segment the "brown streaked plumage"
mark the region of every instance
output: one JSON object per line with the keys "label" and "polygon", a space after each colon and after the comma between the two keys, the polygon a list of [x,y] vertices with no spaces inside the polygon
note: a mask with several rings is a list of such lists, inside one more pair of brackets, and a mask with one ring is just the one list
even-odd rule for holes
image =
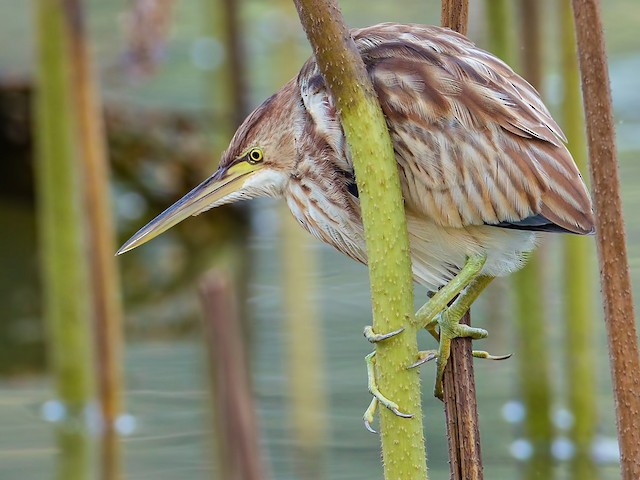
{"label": "brown streaked plumage", "polygon": [[[482,275],[503,276],[520,268],[527,253],[534,248],[536,232],[553,231],[586,234],[594,232],[591,200],[564,142],[564,136],[534,89],[499,59],[478,48],[460,34],[438,27],[387,23],[352,31],[385,115],[394,146],[406,208],[415,280],[435,291],[444,285],[461,269],[467,258],[477,254],[486,255]],[[313,58],[301,68],[300,74],[254,111],[237,131],[216,173],[128,240],[119,253],[135,248],[185,218],[221,204],[258,196],[284,197],[295,218],[311,233],[356,260],[366,263],[365,244],[356,183],[339,117]]]}

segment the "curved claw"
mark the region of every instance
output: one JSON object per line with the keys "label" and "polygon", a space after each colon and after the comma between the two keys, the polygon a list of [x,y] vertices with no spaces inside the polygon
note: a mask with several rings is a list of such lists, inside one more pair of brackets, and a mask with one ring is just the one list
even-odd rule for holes
{"label": "curved claw", "polygon": [[413,414],[409,414],[401,412],[398,408],[399,407],[395,407],[387,405],[386,405],[395,415],[400,417],[403,418],[413,418],[414,416]]}
{"label": "curved claw", "polygon": [[495,360],[498,361],[505,360],[511,357],[513,354],[509,354],[497,356],[492,355],[489,353],[485,351],[473,351],[472,353],[473,357],[481,359]]}
{"label": "curved claw", "polygon": [[363,333],[366,339],[371,343],[375,343],[380,342],[393,337],[403,332],[404,330],[404,326],[398,329],[388,333],[384,334],[378,334],[374,332],[372,326],[366,326]]}
{"label": "curved claw", "polygon": [[436,358],[438,354],[436,350],[429,350],[425,351],[418,351],[418,360],[406,368],[409,369],[415,368],[424,364]]}
{"label": "curved claw", "polygon": [[371,426],[374,420],[374,414],[377,408],[378,404],[378,399],[374,396],[369,406],[366,410],[363,416],[364,425],[367,430],[374,434],[379,433]]}

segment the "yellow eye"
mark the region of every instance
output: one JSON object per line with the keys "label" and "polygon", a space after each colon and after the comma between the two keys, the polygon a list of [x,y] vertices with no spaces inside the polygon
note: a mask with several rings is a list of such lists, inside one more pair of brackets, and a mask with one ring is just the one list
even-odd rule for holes
{"label": "yellow eye", "polygon": [[261,149],[259,148],[251,148],[253,149],[249,150],[246,156],[248,162],[252,164],[260,163],[263,159],[263,153]]}

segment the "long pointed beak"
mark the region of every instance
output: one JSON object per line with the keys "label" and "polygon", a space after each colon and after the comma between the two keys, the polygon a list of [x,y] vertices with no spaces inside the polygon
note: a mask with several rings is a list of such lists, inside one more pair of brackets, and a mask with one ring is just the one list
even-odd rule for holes
{"label": "long pointed beak", "polygon": [[241,162],[226,169],[220,169],[213,175],[204,181],[143,227],[135,234],[117,251],[116,255],[120,255],[145,243],[159,235],[190,216],[194,216],[214,206],[225,197],[238,191],[244,184],[248,177],[259,169],[261,165],[253,165],[246,162]]}

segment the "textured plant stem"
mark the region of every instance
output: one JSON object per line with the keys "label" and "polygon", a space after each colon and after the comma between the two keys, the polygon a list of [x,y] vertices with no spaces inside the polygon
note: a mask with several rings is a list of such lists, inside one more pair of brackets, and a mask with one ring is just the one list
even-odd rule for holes
{"label": "textured plant stem", "polygon": [[115,239],[109,190],[109,175],[101,108],[91,62],[83,9],[82,0],[64,0],[65,23],[69,33],[70,43],[70,62],[76,136],[84,178],[83,187],[85,214],[88,230],[90,274],[93,308],[98,397],[103,426],[101,438],[101,478],[108,480],[120,478],[120,448],[115,423],[122,410],[122,370],[121,366],[122,338],[122,308],[119,288],[119,276],[114,255]]}
{"label": "textured plant stem", "polygon": [[[591,269],[593,256],[592,239],[578,236],[567,235],[564,240],[564,271],[566,356],[566,384],[568,404],[574,419],[569,434],[575,448],[575,453],[571,461],[571,475],[574,480],[594,480],[599,478],[598,469],[593,459],[592,448],[597,429],[598,420],[596,399],[594,341],[593,333],[595,324],[592,296],[593,288]],[[562,99],[563,129],[569,141],[569,148],[576,163],[583,174],[587,172],[586,148],[584,130],[584,120],[581,105],[581,96],[571,0],[562,0],[560,7],[560,19],[559,26],[561,31],[563,95]]]}
{"label": "textured plant stem", "polygon": [[[444,376],[444,398],[447,435],[449,444],[450,476],[451,480],[483,480],[483,470],[475,384],[473,368],[473,357],[471,353],[471,340],[467,338],[459,338],[452,341],[451,357]],[[469,325],[471,320],[468,312],[460,322]]]}
{"label": "textured plant stem", "polygon": [[[515,359],[518,365],[519,390],[526,412],[524,423],[525,437],[531,442],[533,453],[526,463],[523,478],[529,480],[549,480],[553,478],[553,459],[551,455],[551,447],[554,435],[554,428],[552,422],[552,396],[547,329],[544,327],[546,320],[545,310],[546,300],[544,285],[544,256],[537,253],[532,255],[526,267],[512,276],[515,289],[516,314],[515,331],[519,344],[518,353]],[[542,83],[542,70],[543,60],[541,28],[541,6],[539,0],[520,0],[519,10],[522,51],[521,58],[522,71],[524,78],[540,91]]]}
{"label": "textured plant stem", "polygon": [[420,382],[418,374],[405,368],[415,360],[417,353],[416,326],[414,321],[412,280],[406,222],[395,158],[383,115],[363,63],[335,1],[325,0],[295,0],[296,7],[322,73],[336,103],[352,156],[359,189],[362,214],[365,229],[370,277],[374,330],[379,333],[386,333],[404,327],[405,331],[399,335],[376,345],[376,380],[382,393],[397,403],[402,411],[414,414],[413,419],[400,418],[384,407],[380,410],[382,455],[386,480],[425,479],[427,475],[420,400]]}
{"label": "textured plant stem", "polygon": [[625,239],[615,145],[615,136],[606,55],[599,2],[595,0],[573,0],[573,5],[586,121],[590,163],[591,182],[595,201],[597,242],[611,368],[621,460],[622,476],[624,480],[640,479],[640,358]]}
{"label": "textured plant stem", "polygon": [[469,4],[469,0],[443,0],[441,4],[441,25],[447,27],[464,35],[467,35]]}
{"label": "textured plant stem", "polygon": [[[471,338],[457,338],[452,341],[451,348],[451,356],[444,374],[444,400],[450,467],[450,479],[455,480],[483,480],[483,469],[473,366],[472,346]],[[466,35],[468,20],[468,0],[442,0],[442,25],[448,27]],[[467,312],[459,323],[471,324],[470,312]]]}
{"label": "textured plant stem", "polygon": [[35,3],[37,38],[37,93],[35,98],[36,166],[36,177],[45,313],[48,338],[48,349],[57,396],[65,407],[67,418],[57,428],[58,446],[60,450],[58,478],[74,480],[88,476],[88,440],[84,420],[85,409],[92,396],[92,359],[90,351],[89,319],[86,254],[83,245],[83,219],[80,200],[81,190],[76,148],[73,139],[73,119],[69,105],[72,104],[69,73],[68,38],[64,26],[62,3],[58,0],[40,0]]}

